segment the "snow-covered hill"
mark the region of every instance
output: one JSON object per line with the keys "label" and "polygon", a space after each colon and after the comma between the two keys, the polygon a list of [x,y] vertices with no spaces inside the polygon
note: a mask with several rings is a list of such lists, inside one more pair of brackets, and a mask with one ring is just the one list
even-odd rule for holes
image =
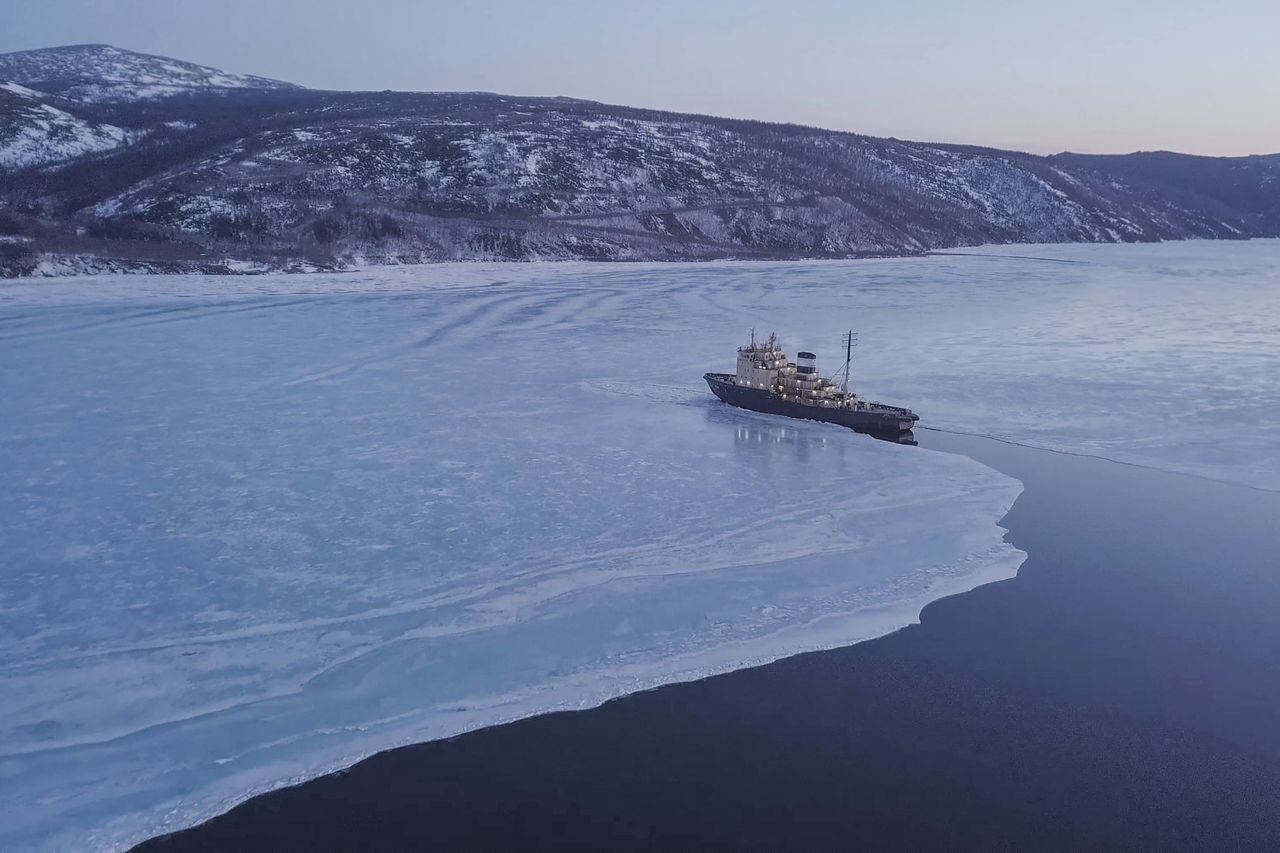
{"label": "snow-covered hill", "polygon": [[48,96],[13,83],[0,83],[0,167],[17,168],[66,160],[90,153],[106,151],[124,144],[130,139],[130,132],[112,125],[86,121],[47,103]]}
{"label": "snow-covered hill", "polygon": [[[8,175],[1,196],[0,232],[30,239],[0,255],[0,267],[11,274],[43,269],[90,269],[105,254],[113,269],[223,268],[227,259],[271,269],[470,259],[659,259],[846,257],[900,254],[983,243],[1123,241],[1280,236],[1280,157],[1209,158],[1154,152],[1115,157],[1037,156],[1017,152],[901,141],[802,127],[659,112],[563,98],[520,98],[482,93],[353,93],[312,91],[246,78],[108,48],[62,48],[0,56],[0,74],[23,69],[21,85],[88,97],[73,57],[127,57],[113,72],[129,99],[76,101],[55,97],[49,105],[93,125],[120,129],[134,144]],[[143,97],[177,80],[194,80],[185,97]],[[190,67],[194,76],[164,76],[163,69]],[[220,88],[229,80],[251,81],[238,88]]]}
{"label": "snow-covered hill", "polygon": [[72,100],[94,103],[130,101],[207,91],[234,89],[268,89],[297,88],[294,84],[258,77],[233,74],[187,62],[125,50],[107,45],[90,44],[0,54],[0,80],[8,80]]}

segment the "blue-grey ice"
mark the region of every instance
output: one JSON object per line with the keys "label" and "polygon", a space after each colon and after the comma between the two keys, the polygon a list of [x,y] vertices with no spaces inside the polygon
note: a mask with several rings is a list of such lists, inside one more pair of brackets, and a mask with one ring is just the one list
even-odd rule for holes
{"label": "blue-grey ice", "polygon": [[332,770],[378,750],[555,709],[584,707],[634,690],[865,639],[913,622],[928,600],[1013,575],[1024,556],[1003,541],[999,522],[1020,484],[965,458],[877,442],[836,427],[735,410],[715,400],[700,379],[705,370],[728,370],[750,327],[777,332],[789,351],[813,349],[831,370],[844,328],[861,331],[853,385],[868,397],[913,407],[928,426],[979,432],[1273,488],[1280,487],[1280,315],[1269,292],[1280,243],[1005,248],[970,256],[855,262],[669,265],[441,265],[322,276],[94,278],[0,284],[0,519],[0,781],[0,848],[111,849],[201,820],[253,794]]}

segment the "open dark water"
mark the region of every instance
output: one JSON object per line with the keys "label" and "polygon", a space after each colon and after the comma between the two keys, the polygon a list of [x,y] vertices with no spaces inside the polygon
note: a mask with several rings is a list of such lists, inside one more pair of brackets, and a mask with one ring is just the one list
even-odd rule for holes
{"label": "open dark water", "polygon": [[139,846],[147,850],[573,849],[878,850],[1177,849],[1280,850],[1280,494],[957,434],[917,431],[920,446],[969,455],[1021,480],[1027,487],[1004,521],[1011,541],[1030,555],[1016,578],[933,603],[922,613],[921,623],[877,640],[620,699],[590,711],[549,715],[373,756],[348,771],[257,798],[198,828]]}

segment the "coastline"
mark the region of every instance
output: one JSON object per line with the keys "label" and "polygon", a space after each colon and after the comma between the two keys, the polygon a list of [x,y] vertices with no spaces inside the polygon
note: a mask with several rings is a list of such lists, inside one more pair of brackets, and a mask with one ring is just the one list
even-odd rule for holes
{"label": "coastline", "polygon": [[1280,494],[973,437],[925,432],[922,446],[967,454],[1024,482],[1025,490],[1003,522],[1010,542],[1030,555],[1017,577],[931,603],[918,624],[874,640],[613,700],[593,710],[552,714],[377,755],[343,772],[259,797],[193,829],[145,842],[135,850],[480,848],[743,849],[899,849],[1262,848],[1280,845],[1280,736],[1271,724],[1280,693],[1272,661],[1280,659],[1280,628],[1269,619],[1280,599],[1280,580],[1268,574],[1268,556],[1280,550],[1272,519],[1280,516]]}
{"label": "coastline", "polygon": [[[543,256],[520,258],[423,258],[407,260],[383,260],[295,257],[282,259],[220,255],[210,259],[205,251],[190,257],[130,257],[128,252],[110,253],[111,246],[96,245],[98,252],[41,252],[32,271],[13,275],[0,268],[0,281],[17,284],[108,275],[138,277],[163,276],[250,276],[281,275],[298,276],[367,274],[404,268],[506,263],[523,265],[593,263],[623,266],[647,264],[669,265],[723,263],[755,264],[917,259],[936,257],[994,257],[1062,263],[1081,263],[1057,258],[1011,255],[1011,251],[1041,247],[1112,246],[1131,244],[1111,241],[1074,241],[1057,243],[1031,242],[979,243],[919,249],[867,250],[842,253],[748,253],[698,257],[672,257],[667,255],[611,257]],[[1278,238],[1259,235],[1240,237],[1193,236],[1156,241],[1168,244],[1271,241]]]}

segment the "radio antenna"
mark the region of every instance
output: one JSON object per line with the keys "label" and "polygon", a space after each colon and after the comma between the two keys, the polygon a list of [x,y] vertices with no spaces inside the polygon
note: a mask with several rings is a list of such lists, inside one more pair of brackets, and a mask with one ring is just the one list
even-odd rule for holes
{"label": "radio antenna", "polygon": [[849,388],[850,370],[850,365],[853,354],[853,351],[857,344],[858,334],[850,329],[842,340],[846,345],[846,359],[843,370],[843,378],[841,388],[843,393],[848,393]]}

